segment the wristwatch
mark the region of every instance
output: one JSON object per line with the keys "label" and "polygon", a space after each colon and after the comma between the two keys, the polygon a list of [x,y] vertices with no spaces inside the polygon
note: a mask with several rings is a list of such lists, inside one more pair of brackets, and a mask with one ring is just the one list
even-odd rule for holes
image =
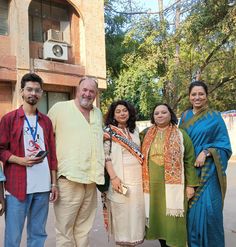
{"label": "wristwatch", "polygon": [[203,152],[207,158],[208,157],[211,156],[211,153],[207,150],[203,150]]}

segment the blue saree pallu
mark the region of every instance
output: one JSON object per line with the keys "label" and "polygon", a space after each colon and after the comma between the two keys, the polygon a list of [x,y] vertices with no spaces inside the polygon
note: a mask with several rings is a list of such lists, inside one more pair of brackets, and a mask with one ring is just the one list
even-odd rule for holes
{"label": "blue saree pallu", "polygon": [[207,149],[211,152],[211,156],[206,158],[204,166],[197,168],[197,172],[200,179],[200,184],[196,191],[195,195],[189,203],[188,218],[188,247],[225,247],[223,221],[223,203],[226,190],[226,176],[225,172],[227,167],[227,162],[231,155],[231,148],[228,133],[224,122],[219,112],[205,109],[194,115],[192,110],[189,110],[184,113],[180,121],[180,127],[186,131],[192,140],[195,150],[196,158],[201,151]]}

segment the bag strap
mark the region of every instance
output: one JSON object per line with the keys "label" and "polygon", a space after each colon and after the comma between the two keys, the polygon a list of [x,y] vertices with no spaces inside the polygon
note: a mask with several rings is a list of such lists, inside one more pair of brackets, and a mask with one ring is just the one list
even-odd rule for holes
{"label": "bag strap", "polygon": [[112,131],[110,127],[109,131],[110,137],[109,142],[110,140],[109,152],[109,156],[111,154],[112,146]]}

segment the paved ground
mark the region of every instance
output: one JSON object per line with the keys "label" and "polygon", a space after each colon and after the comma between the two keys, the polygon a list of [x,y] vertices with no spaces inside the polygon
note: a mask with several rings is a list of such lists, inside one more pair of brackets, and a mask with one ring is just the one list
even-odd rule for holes
{"label": "paved ground", "polygon": [[[228,168],[227,172],[228,178],[228,185],[224,209],[224,215],[226,243],[226,247],[236,247],[236,159],[231,161]],[[110,247],[115,245],[111,240],[109,244],[103,225],[102,216],[101,205],[99,202],[99,207],[97,213],[97,215],[94,226],[90,235],[90,239],[91,247]],[[55,247],[55,241],[54,220],[53,209],[50,205],[50,210],[48,222],[47,226],[48,238],[46,242],[45,247]],[[4,219],[2,216],[0,219],[0,246],[3,246],[3,237],[4,223]],[[153,246],[160,247],[158,241],[146,241],[139,247],[155,247]],[[21,247],[26,247],[26,235],[24,231]],[[215,246],[217,247],[217,242]]]}

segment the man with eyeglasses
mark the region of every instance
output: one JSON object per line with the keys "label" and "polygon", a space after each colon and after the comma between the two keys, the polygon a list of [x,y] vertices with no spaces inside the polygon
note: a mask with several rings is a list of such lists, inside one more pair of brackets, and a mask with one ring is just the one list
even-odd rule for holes
{"label": "man with eyeglasses", "polygon": [[[58,191],[56,181],[56,177],[57,163],[53,130],[51,121],[48,117],[37,110],[37,106],[43,92],[42,87],[43,81],[39,76],[33,73],[27,73],[22,78],[20,91],[23,101],[23,105],[18,109],[8,113],[2,117],[0,124],[0,158],[3,162],[5,177],[6,175],[5,190],[6,200],[5,223],[5,232],[4,247],[19,247],[20,245],[25,219],[27,218],[27,247],[43,247],[47,236],[45,229],[49,205],[49,201],[54,202],[58,199]],[[37,155],[41,151],[48,151],[48,156]]]}

